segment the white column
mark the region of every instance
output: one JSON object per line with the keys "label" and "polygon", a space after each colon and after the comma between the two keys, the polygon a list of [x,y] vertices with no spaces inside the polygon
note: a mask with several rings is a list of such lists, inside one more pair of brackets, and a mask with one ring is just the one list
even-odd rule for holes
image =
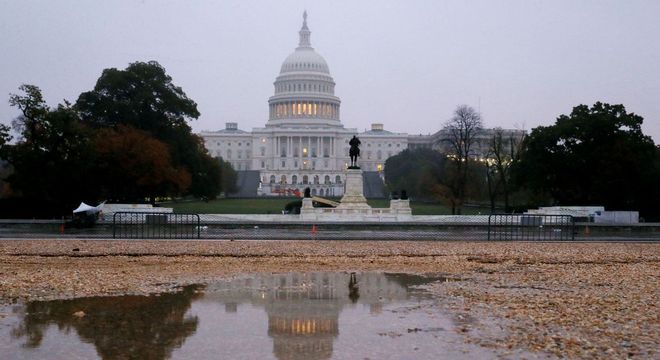
{"label": "white column", "polygon": [[293,157],[292,150],[292,141],[293,137],[292,136],[288,136],[290,137],[287,137],[287,144],[288,142],[287,149],[287,158]]}

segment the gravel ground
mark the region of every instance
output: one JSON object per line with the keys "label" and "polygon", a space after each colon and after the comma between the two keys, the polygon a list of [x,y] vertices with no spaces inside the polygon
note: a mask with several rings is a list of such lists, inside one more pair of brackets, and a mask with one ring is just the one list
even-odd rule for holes
{"label": "gravel ground", "polygon": [[464,280],[430,285],[429,290],[439,295],[437,305],[451,311],[467,341],[512,352],[525,350],[551,356],[578,358],[657,358],[660,345],[660,319],[658,309],[660,266],[660,244],[646,243],[486,243],[464,242],[280,241],[109,241],[87,240],[0,240],[0,301],[4,303],[97,295],[138,294],[168,291],[185,284],[210,282],[216,279],[245,273],[303,271],[380,271],[447,274]]}

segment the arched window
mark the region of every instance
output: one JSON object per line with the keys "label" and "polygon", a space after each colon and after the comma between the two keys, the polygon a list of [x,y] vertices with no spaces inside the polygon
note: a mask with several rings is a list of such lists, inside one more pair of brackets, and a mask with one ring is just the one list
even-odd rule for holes
{"label": "arched window", "polygon": [[328,175],[326,175],[324,179],[324,184],[330,184],[330,176]]}
{"label": "arched window", "polygon": [[292,182],[290,182],[294,185],[298,184],[297,183],[297,175],[293,175],[292,178]]}
{"label": "arched window", "polygon": [[319,184],[319,177],[320,176],[316,175],[314,177],[314,184]]}
{"label": "arched window", "polygon": [[337,175],[335,179],[335,183],[337,184],[341,184],[342,183],[340,175]]}
{"label": "arched window", "polygon": [[287,182],[287,180],[286,175],[282,175],[281,178],[280,183],[282,184],[286,184]]}
{"label": "arched window", "polygon": [[270,183],[273,184],[275,183],[275,175],[271,175],[270,178]]}
{"label": "arched window", "polygon": [[305,175],[303,177],[303,184],[308,184],[309,182],[308,177],[309,176]]}
{"label": "arched window", "polygon": [[312,189],[311,192],[312,195],[317,195],[317,193],[316,189]]}

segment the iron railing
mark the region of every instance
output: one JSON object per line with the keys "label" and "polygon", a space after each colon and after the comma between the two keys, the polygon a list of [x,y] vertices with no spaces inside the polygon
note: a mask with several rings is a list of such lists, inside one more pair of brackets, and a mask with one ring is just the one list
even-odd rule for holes
{"label": "iron railing", "polygon": [[573,217],[569,215],[538,215],[516,214],[494,214],[489,216],[488,221],[488,240],[503,241],[561,241],[574,240],[575,234],[575,222]]}
{"label": "iron railing", "polygon": [[118,239],[199,239],[201,232],[200,216],[196,214],[164,213],[142,212],[117,212],[113,214],[112,229],[113,238]]}
{"label": "iron railing", "polygon": [[419,240],[456,241],[505,241],[561,241],[570,240],[593,241],[660,241],[660,224],[608,225],[585,223],[573,223],[574,219],[569,216],[515,215],[494,215],[415,217],[413,221],[316,221],[304,220],[297,216],[276,216],[267,220],[259,217],[213,214],[187,214],[136,212],[123,212],[115,214],[108,214],[92,227],[80,227],[61,220],[22,220],[0,219],[0,238],[35,239],[65,238],[104,239],[163,239],[290,240],[392,240],[415,241]]}

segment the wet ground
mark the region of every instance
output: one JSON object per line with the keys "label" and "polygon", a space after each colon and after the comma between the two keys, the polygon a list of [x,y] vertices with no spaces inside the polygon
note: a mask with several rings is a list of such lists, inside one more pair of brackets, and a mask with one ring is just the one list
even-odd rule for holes
{"label": "wet ground", "polygon": [[[99,296],[113,303],[125,300],[140,311],[120,324],[134,337],[153,330],[131,329],[132,319],[145,317],[146,311],[140,304],[154,298],[143,295],[182,293],[185,285],[202,284],[208,286],[184,308],[194,317],[204,298],[215,292],[219,280],[254,274],[336,272],[347,274],[382,273],[442,274],[462,281],[420,283],[426,295],[384,303],[378,316],[387,326],[402,325],[378,330],[378,339],[389,339],[372,347],[394,358],[436,358],[434,348],[444,355],[446,347],[425,348],[434,334],[452,343],[453,349],[466,345],[470,355],[479,348],[490,359],[494,353],[505,357],[544,358],[549,355],[560,358],[620,359],[656,359],[660,342],[659,309],[660,245],[651,243],[579,243],[388,241],[142,241],[50,240],[0,240],[0,304],[40,304],[52,300],[75,304],[62,299],[82,299]],[[86,346],[96,352],[96,344],[113,344],[123,331],[107,330],[105,338],[95,339],[93,333],[104,334],[102,327],[117,329],[116,325],[98,325],[81,338],[71,314],[80,311],[74,305],[60,316],[64,321],[46,321],[31,339],[42,339],[48,358],[64,358]],[[228,349],[244,338],[254,341],[260,336],[269,341],[267,347],[272,354],[276,337],[269,331],[266,307],[241,300],[228,305],[227,314],[210,322],[200,315],[193,335],[186,336],[181,352],[208,326],[219,326],[209,334],[238,330],[246,321],[230,313],[234,307],[237,313],[253,309],[266,319],[221,348]],[[333,356],[340,358],[359,358],[353,349],[372,342],[368,338],[352,335],[345,339],[344,322],[354,318],[373,337],[376,320],[357,316],[347,317],[350,312],[368,303],[365,286],[358,286],[360,298],[357,303],[345,301],[338,316],[338,335],[333,338]],[[21,305],[14,309],[0,306],[0,321],[5,332],[0,335],[0,360],[6,347],[17,349],[23,340],[8,337],[21,322]],[[86,345],[60,346],[61,355],[48,347],[49,340],[56,344],[67,341],[58,338],[79,340]],[[451,326],[435,326],[426,320],[430,316],[449,320]],[[401,306],[407,318],[395,318],[393,306]],[[155,339],[171,339],[168,329]],[[178,349],[180,338],[173,339],[169,348]],[[93,309],[81,317],[87,319],[97,312]],[[244,345],[247,356],[256,350]],[[171,320],[173,315],[161,314],[156,316]],[[228,357],[212,346],[211,352]],[[434,332],[441,327],[448,332]],[[229,320],[239,318],[237,325]],[[345,290],[347,285],[335,287]]]}
{"label": "wet ground", "polygon": [[458,279],[433,276],[371,272],[312,272],[241,276],[230,280],[212,283],[207,286],[187,286],[174,293],[145,296],[90,297],[69,300],[37,301],[5,307],[5,318],[0,320],[0,353],[12,359],[28,358],[71,359],[83,358],[216,359],[384,359],[491,358],[499,355],[493,350],[466,343],[456,331],[456,325],[451,314],[444,313],[432,304],[438,299],[423,289],[428,283],[437,285]]}

